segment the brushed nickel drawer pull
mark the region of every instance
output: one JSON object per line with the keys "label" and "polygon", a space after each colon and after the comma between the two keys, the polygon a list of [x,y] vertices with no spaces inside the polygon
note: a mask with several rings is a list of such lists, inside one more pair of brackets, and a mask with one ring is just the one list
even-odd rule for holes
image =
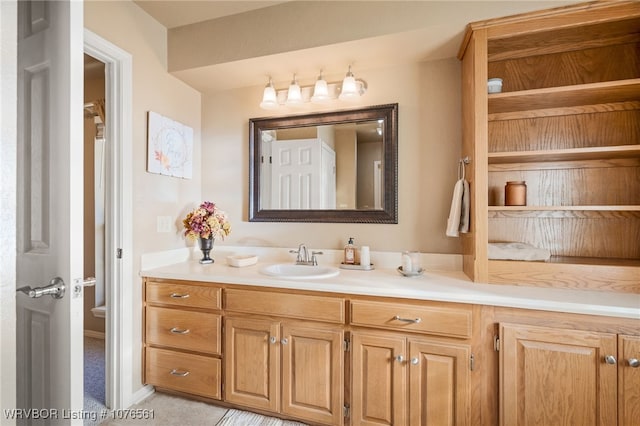
{"label": "brushed nickel drawer pull", "polygon": [[170,332],[174,334],[185,335],[189,333],[190,333],[190,329],[179,329],[175,327],[174,327],[170,329]]}
{"label": "brushed nickel drawer pull", "polygon": [[403,318],[398,315],[397,314],[394,318],[394,320],[396,320],[404,322],[417,324],[421,322],[421,318],[417,318],[413,319],[409,318]]}
{"label": "brushed nickel drawer pull", "polygon": [[175,376],[184,377],[188,376],[191,373],[188,371],[179,371],[175,369],[174,369],[169,373]]}
{"label": "brushed nickel drawer pull", "polygon": [[190,295],[187,293],[188,294],[171,293],[170,297],[172,298],[183,299],[189,298]]}

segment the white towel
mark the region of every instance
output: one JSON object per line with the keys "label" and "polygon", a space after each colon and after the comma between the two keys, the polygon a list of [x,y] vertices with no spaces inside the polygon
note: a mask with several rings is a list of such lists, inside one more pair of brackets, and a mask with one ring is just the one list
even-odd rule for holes
{"label": "white towel", "polygon": [[495,260],[511,260],[534,261],[546,261],[551,257],[551,253],[549,250],[536,247],[525,243],[517,242],[508,242],[504,243],[488,243],[488,258]]}
{"label": "white towel", "polygon": [[460,179],[455,183],[449,217],[447,223],[446,235],[452,237],[458,237],[460,232],[465,233],[469,231],[469,183],[464,179]]}

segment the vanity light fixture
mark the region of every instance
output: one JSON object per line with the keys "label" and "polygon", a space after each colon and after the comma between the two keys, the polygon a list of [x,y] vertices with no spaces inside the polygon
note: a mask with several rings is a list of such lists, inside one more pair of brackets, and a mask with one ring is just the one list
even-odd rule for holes
{"label": "vanity light fixture", "polygon": [[337,99],[342,100],[352,100],[361,96],[366,92],[368,87],[366,81],[356,78],[351,70],[351,65],[343,81],[331,82],[327,82],[322,75],[322,70],[313,86],[299,86],[295,73],[288,89],[275,89],[273,85],[271,77],[269,77],[269,82],[264,90],[263,97],[260,107],[264,109],[274,109],[281,105],[292,106],[298,106],[306,102],[319,103]]}
{"label": "vanity light fixture", "polygon": [[269,83],[265,87],[262,101],[259,106],[264,109],[276,109],[279,105],[278,103],[276,91],[273,85],[271,77],[269,77]]}

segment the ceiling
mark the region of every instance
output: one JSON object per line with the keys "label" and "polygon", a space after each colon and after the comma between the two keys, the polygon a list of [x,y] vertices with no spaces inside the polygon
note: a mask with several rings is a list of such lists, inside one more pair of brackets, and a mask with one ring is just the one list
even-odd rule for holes
{"label": "ceiling", "polygon": [[284,1],[271,1],[265,0],[253,1],[237,0],[233,1],[211,0],[134,0],[134,2],[167,28],[171,28],[245,12],[271,6],[286,2]]}

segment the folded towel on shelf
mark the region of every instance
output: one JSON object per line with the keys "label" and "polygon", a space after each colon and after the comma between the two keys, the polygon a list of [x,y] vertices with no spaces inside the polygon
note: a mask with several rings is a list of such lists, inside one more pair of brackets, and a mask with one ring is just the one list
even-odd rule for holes
{"label": "folded towel on shelf", "polygon": [[503,243],[488,243],[488,258],[494,260],[512,260],[535,261],[546,261],[551,257],[551,253],[549,250],[536,247],[525,243],[517,242],[507,242]]}
{"label": "folded towel on shelf", "polygon": [[460,232],[465,233],[469,232],[469,215],[470,211],[469,206],[469,183],[464,179],[460,179],[455,183],[453,194],[449,217],[447,223],[446,235],[452,237],[458,237]]}

